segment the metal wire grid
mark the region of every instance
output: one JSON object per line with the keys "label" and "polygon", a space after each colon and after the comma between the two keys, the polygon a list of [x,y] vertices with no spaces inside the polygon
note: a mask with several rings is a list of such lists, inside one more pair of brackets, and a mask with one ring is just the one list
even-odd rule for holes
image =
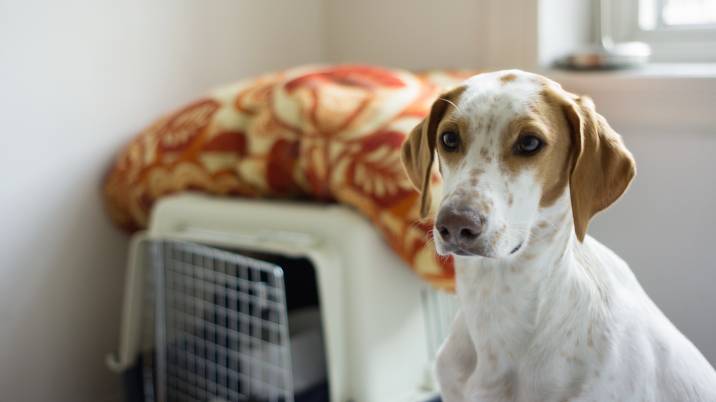
{"label": "metal wire grid", "polygon": [[150,249],[152,258],[151,291],[145,293],[150,300],[151,311],[146,311],[146,327],[154,326],[155,353],[145,361],[145,398],[149,401],[165,402],[170,401],[242,401],[293,402],[293,391],[290,352],[283,272],[280,267],[232,253],[190,243],[170,241],[152,241]]}
{"label": "metal wire grid", "polygon": [[458,307],[457,296],[433,289],[425,289],[421,294],[423,312],[425,319],[428,342],[428,355],[432,359],[434,359],[440,347],[449,333],[453,322],[457,313]]}

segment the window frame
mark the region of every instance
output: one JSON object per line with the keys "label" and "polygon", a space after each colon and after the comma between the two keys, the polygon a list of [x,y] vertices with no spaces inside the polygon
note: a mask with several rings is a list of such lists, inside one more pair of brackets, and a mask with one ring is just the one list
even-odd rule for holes
{"label": "window frame", "polygon": [[716,24],[698,25],[692,25],[664,26],[659,17],[654,29],[644,29],[641,25],[639,19],[639,6],[644,1],[656,1],[657,14],[662,3],[662,0],[612,0],[610,17],[611,35],[616,42],[641,41],[650,45],[652,49],[652,61],[659,62],[716,62]]}

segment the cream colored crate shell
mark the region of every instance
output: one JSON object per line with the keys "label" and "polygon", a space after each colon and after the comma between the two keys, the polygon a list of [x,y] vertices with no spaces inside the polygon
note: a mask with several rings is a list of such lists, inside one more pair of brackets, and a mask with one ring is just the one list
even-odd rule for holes
{"label": "cream colored crate shell", "polygon": [[366,219],[345,206],[218,198],[194,194],[184,194],[163,199],[155,206],[148,231],[135,237],[130,255],[119,355],[109,358],[109,365],[118,371],[131,364],[139,348],[139,315],[141,298],[131,294],[133,289],[141,289],[141,276],[133,265],[144,264],[138,246],[141,239],[164,239],[183,240],[213,246],[253,250],[309,259],[315,268],[318,283],[331,397],[331,402],[413,402],[420,401],[436,392],[432,372],[433,355],[446,332],[455,310],[453,297],[431,290],[387,246],[381,236]]}

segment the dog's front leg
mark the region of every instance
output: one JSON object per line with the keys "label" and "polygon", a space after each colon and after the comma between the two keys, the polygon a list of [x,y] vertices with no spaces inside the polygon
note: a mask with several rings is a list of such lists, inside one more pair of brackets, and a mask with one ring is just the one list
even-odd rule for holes
{"label": "dog's front leg", "polygon": [[436,363],[436,375],[441,391],[443,402],[468,402],[465,395],[467,382],[474,371],[476,366],[477,360],[474,346],[467,329],[462,312],[459,311],[452,325],[450,333],[438,352]]}

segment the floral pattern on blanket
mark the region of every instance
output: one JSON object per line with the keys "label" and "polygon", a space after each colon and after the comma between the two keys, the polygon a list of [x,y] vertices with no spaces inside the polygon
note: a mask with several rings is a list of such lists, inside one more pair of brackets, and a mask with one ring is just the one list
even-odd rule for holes
{"label": "floral pattern on blanket", "polygon": [[[302,67],[262,76],[217,89],[209,95],[159,120],[135,137],[120,154],[106,178],[103,189],[107,210],[116,224],[131,231],[146,227],[153,202],[165,195],[190,190],[225,196],[310,199],[325,202],[339,202],[353,207],[372,221],[383,234],[389,246],[423,278],[437,288],[452,290],[454,281],[453,261],[436,256],[430,240],[431,221],[419,219],[418,194],[410,183],[400,163],[400,147],[412,128],[428,113],[431,104],[438,94],[456,85],[472,73],[455,71],[438,71],[419,73],[357,65],[341,65],[322,67]],[[436,174],[433,180],[438,184],[440,179]]]}

